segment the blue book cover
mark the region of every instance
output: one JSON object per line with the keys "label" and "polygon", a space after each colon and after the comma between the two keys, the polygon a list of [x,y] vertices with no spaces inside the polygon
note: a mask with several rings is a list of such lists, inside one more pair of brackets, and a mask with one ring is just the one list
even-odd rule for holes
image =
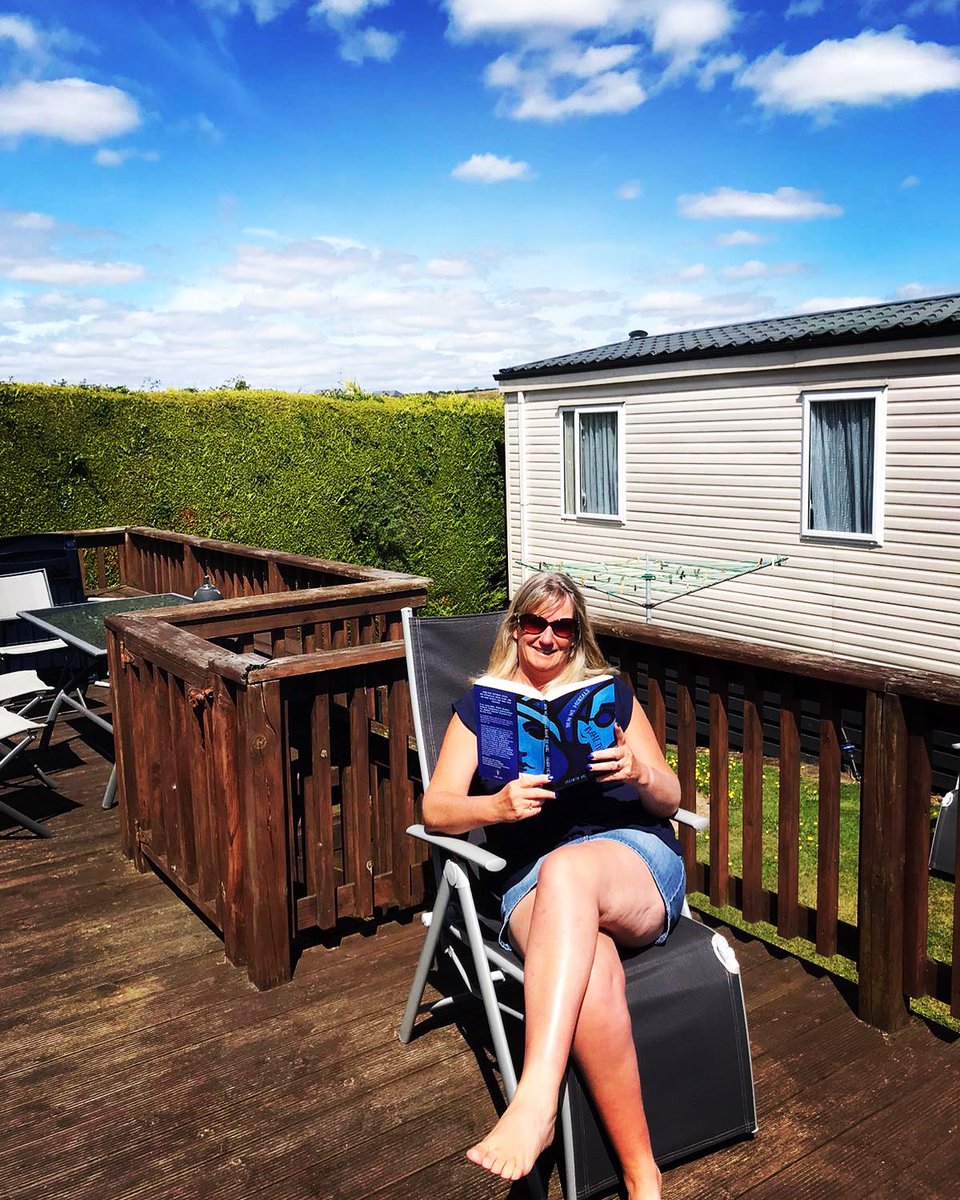
{"label": "blue book cover", "polygon": [[523,685],[489,676],[480,677],[473,686],[477,724],[479,775],[487,784],[503,784],[523,774],[549,774],[552,788],[568,787],[589,778],[588,757],[593,751],[611,747],[615,742],[615,693],[612,675],[603,675],[573,683],[564,684],[541,693]]}

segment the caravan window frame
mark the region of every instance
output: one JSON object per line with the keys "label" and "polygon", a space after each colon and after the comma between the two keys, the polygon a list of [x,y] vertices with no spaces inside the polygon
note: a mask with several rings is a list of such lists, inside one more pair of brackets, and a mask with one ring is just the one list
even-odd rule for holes
{"label": "caravan window frame", "polygon": [[[560,469],[560,515],[565,520],[621,525],[625,523],[625,407],[623,403],[606,404],[563,404],[557,410]],[[590,512],[581,507],[581,483],[580,436],[582,416],[616,414],[616,463],[617,511],[613,513]],[[572,418],[573,450],[573,479],[569,475],[566,448],[567,417]],[[573,506],[567,505],[568,492],[573,498]]]}
{"label": "caravan window frame", "polygon": [[[884,533],[884,510],[887,408],[885,387],[855,389],[803,391],[800,395],[802,406],[801,507],[801,536],[803,540],[873,546],[882,546]],[[873,401],[872,478],[871,530],[863,532],[815,528],[811,524],[810,503],[811,481],[814,453],[811,443],[812,433],[812,410],[816,404],[868,400]]]}

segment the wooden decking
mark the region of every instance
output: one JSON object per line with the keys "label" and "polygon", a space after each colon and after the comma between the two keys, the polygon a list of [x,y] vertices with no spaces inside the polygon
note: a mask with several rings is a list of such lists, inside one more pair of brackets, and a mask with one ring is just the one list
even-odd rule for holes
{"label": "wooden decking", "polygon": [[[54,772],[68,800],[59,801],[31,783],[11,793],[12,803],[49,822],[57,837],[41,842],[13,826],[0,826],[0,908],[3,930],[0,973],[0,1200],[247,1200],[465,1200],[527,1196],[470,1167],[462,1153],[489,1125],[494,1108],[475,1056],[454,1025],[435,1025],[404,1048],[394,1033],[423,934],[418,921],[384,923],[373,936],[349,935],[337,948],[311,947],[301,956],[291,983],[261,994],[224,958],[220,940],[157,875],[139,875],[118,850],[116,813],[99,808],[107,765],[70,731],[55,749]],[[948,1199],[960,1195],[960,1048],[916,1021],[892,1040],[859,1022],[835,984],[753,941],[734,938],[745,979],[761,1129],[758,1136],[666,1173],[666,1200]],[[561,1195],[554,1173],[550,1200]]]}

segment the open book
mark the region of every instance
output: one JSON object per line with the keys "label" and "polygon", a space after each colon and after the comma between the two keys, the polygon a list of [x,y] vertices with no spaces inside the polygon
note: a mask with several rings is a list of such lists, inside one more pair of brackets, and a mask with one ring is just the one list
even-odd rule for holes
{"label": "open book", "polygon": [[523,685],[491,676],[480,677],[473,686],[477,724],[479,775],[488,784],[503,784],[523,774],[548,774],[553,788],[567,787],[591,777],[587,761],[592,752],[615,744],[615,696],[613,676],[603,675],[551,688],[542,693]]}

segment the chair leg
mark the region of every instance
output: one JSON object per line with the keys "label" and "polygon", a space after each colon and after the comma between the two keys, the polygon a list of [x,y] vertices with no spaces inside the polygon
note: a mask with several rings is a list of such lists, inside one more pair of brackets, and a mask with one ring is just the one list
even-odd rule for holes
{"label": "chair leg", "polygon": [[57,785],[36,763],[29,755],[25,756],[27,765],[33,774],[48,788],[52,791],[58,792]]}
{"label": "chair leg", "polygon": [[40,837],[48,838],[54,836],[53,831],[28,817],[0,800],[0,812],[11,818],[23,827]]}
{"label": "chair leg", "polygon": [[398,1032],[398,1039],[405,1044],[410,1041],[415,1021],[425,988],[428,975],[433,962],[442,927],[442,921],[451,897],[451,886],[444,873],[440,880],[435,904],[433,908],[425,942],[421,952],[405,1010]]}
{"label": "chair leg", "polygon": [[[47,786],[56,791],[55,785],[40,770],[26,752],[28,744],[37,736],[38,731],[26,733],[0,760],[0,776],[9,762],[22,755],[32,772],[38,776]],[[0,802],[0,811],[31,832],[40,837],[53,837],[53,831],[33,820],[4,802]]]}
{"label": "chair leg", "polygon": [[565,1200],[577,1200],[577,1193],[572,1111],[568,1086],[564,1082],[560,1116],[560,1123],[563,1152],[564,1175],[563,1190]]}
{"label": "chair leg", "polygon": [[105,811],[111,808],[116,804],[117,782],[117,767],[114,763],[103,797],[101,806]]}
{"label": "chair leg", "polygon": [[508,1103],[513,1097],[517,1084],[516,1071],[508,1045],[502,1017],[495,992],[490,967],[485,954],[480,927],[468,878],[457,864],[448,863],[447,869],[458,876],[455,883],[464,919],[464,926],[472,954],[482,999],[503,1081]]}

